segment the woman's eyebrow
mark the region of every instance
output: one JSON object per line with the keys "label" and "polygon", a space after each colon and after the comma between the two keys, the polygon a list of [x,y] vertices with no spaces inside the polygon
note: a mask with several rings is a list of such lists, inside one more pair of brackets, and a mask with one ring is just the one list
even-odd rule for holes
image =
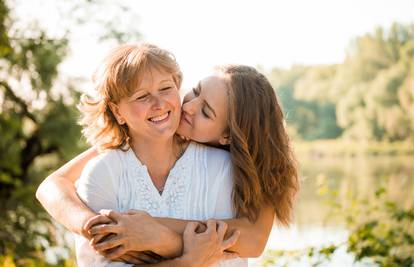
{"label": "woman's eyebrow", "polygon": [[175,81],[172,79],[164,79],[160,81],[159,80],[159,84],[173,82]]}
{"label": "woman's eyebrow", "polygon": [[[214,109],[210,106],[206,100],[203,100],[203,103],[208,107],[206,108],[210,109],[214,116],[214,117],[218,117],[217,116]],[[200,94],[202,89],[200,82],[197,86],[199,91]]]}

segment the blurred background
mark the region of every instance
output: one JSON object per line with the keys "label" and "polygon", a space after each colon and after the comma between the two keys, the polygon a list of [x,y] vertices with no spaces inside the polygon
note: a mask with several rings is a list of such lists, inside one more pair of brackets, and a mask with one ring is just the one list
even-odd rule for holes
{"label": "blurred background", "polygon": [[190,89],[214,65],[225,63],[239,63],[255,66],[270,79],[283,107],[289,131],[300,166],[301,191],[297,201],[294,222],[290,228],[274,227],[263,257],[251,261],[252,266],[414,266],[414,94],[414,2],[407,0],[328,1],[324,0],[306,1],[177,1],[21,0],[0,0],[0,266],[75,266],[72,238],[61,226],[51,221],[34,196],[38,184],[50,173],[78,153],[88,147],[76,123],[78,116],[76,105],[81,93],[92,93],[91,75],[109,50],[119,43],[145,41],[152,42],[175,53],[184,73],[183,93]]}

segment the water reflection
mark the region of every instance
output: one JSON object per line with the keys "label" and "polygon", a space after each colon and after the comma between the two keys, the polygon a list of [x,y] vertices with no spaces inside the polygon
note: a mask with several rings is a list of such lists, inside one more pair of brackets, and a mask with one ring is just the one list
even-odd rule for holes
{"label": "water reflection", "polygon": [[[300,157],[299,161],[301,166],[301,190],[296,207],[294,225],[288,229],[282,229],[274,227],[267,246],[268,249],[279,249],[290,250],[303,249],[310,246],[320,246],[330,244],[341,244],[347,240],[347,231],[344,225],[344,219],[339,216],[331,216],[332,207],[326,202],[326,198],[318,194],[319,187],[321,180],[325,181],[331,190],[337,191],[339,200],[344,202],[353,198],[370,197],[380,186],[385,186],[391,199],[395,200],[401,207],[408,208],[414,204],[414,198],[410,197],[414,192],[414,156],[362,156],[349,158],[334,158]],[[371,262],[367,261],[357,264],[353,263],[353,256],[348,254],[344,249],[336,252],[332,261],[321,266],[374,266]],[[310,266],[309,262],[305,261],[295,262],[294,266]],[[260,261],[251,261],[256,266],[260,266]],[[277,267],[283,265],[279,263]]]}

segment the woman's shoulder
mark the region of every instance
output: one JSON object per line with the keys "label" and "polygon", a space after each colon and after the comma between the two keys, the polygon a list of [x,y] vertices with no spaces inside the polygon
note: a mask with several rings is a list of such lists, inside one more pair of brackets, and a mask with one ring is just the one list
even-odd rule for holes
{"label": "woman's shoulder", "polygon": [[230,159],[231,160],[229,151],[223,149],[210,146],[194,142],[192,142],[191,145],[196,151],[198,155],[204,158],[208,161],[212,163],[217,162],[230,162]]}
{"label": "woman's shoulder", "polygon": [[89,173],[94,172],[110,172],[115,174],[121,172],[123,168],[123,164],[128,153],[118,149],[107,149],[94,158],[89,161],[85,167],[84,171]]}

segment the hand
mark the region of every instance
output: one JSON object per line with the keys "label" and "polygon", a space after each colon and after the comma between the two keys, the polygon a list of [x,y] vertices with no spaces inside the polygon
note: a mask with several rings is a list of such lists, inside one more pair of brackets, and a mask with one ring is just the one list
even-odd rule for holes
{"label": "hand", "polygon": [[[123,214],[112,210],[103,210],[99,213],[106,216],[117,223],[115,224],[103,224],[92,226],[88,232],[95,237],[91,240],[91,244],[97,252],[109,259],[114,259],[119,257],[129,251],[145,251],[150,250],[155,251],[160,245],[160,239],[164,238],[166,232],[173,232],[166,227],[160,224],[146,212],[142,211],[129,211]],[[108,239],[102,240],[101,236],[107,235],[110,234],[115,234]]]}
{"label": "hand", "polygon": [[114,223],[111,219],[106,216],[99,214],[97,214],[89,219],[85,222],[82,228],[82,235],[89,240],[93,237],[90,233],[89,231],[91,227],[101,224],[107,224]]}
{"label": "hand", "polygon": [[228,239],[224,240],[224,237],[227,230],[227,225],[224,221],[207,220],[207,230],[202,233],[195,233],[199,223],[192,222],[188,223],[185,229],[183,238],[184,240],[184,245],[183,260],[193,266],[211,266],[216,264],[221,261],[236,258],[238,254],[224,251],[231,247],[236,243],[240,233],[239,231],[235,231]]}
{"label": "hand", "polygon": [[145,251],[141,252],[137,251],[128,251],[127,253],[123,255],[118,258],[114,259],[114,261],[121,261],[130,264],[153,264],[158,263],[166,259],[163,258],[163,257],[157,254],[150,251]]}

